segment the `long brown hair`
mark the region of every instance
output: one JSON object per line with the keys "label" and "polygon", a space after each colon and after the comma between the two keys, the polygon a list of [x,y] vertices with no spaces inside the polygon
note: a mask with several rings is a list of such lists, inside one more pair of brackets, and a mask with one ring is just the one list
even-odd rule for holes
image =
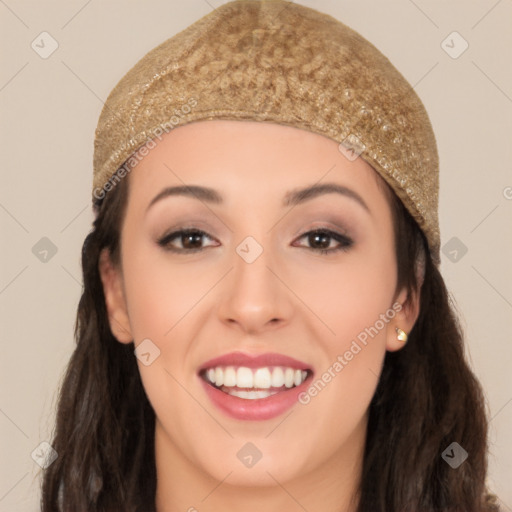
{"label": "long brown hair", "polygon": [[[398,276],[397,290],[404,286],[411,292],[420,290],[420,313],[405,347],[395,353],[387,352],[381,377],[369,409],[369,419],[362,477],[358,498],[358,512],[492,512],[498,510],[485,486],[487,467],[487,422],[484,396],[480,385],[465,360],[462,331],[455,313],[455,307],[438,270],[431,262],[425,237],[389,185],[383,184],[393,215]],[[109,248],[114,265],[120,262],[120,231],[126,208],[129,179],[123,179],[95,206],[97,215],[92,230],[84,241],[82,252],[83,292],[79,303],[75,328],[76,348],[70,359],[59,394],[54,436],[51,443],[59,456],[44,472],[41,498],[42,512],[155,512],[156,477],[154,446],[155,415],[144,390],[131,344],[119,344],[110,331],[98,265],[100,250]],[[442,453],[452,442],[456,442],[470,455],[459,467],[454,469],[442,458]],[[422,254],[426,254],[423,285],[418,282],[417,264]]]}

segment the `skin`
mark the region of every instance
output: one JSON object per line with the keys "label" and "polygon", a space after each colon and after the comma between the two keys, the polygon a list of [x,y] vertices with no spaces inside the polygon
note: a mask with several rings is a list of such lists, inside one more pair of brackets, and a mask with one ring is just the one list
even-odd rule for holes
{"label": "skin", "polygon": [[[335,512],[356,510],[350,500],[360,479],[367,422],[367,410],[377,384],[386,350],[396,351],[405,345],[396,338],[395,326],[410,333],[419,313],[418,297],[408,297],[404,289],[395,294],[397,274],[391,211],[384,193],[377,183],[379,176],[361,157],[349,162],[332,139],[295,128],[267,123],[216,120],[187,124],[168,132],[128,175],[130,191],[121,234],[121,268],[113,267],[107,251],[102,252],[99,264],[111,329],[120,343],[140,343],[148,337],[161,353],[148,367],[137,359],[142,382],[157,417],[155,444],[158,485],[156,499],[158,512],[244,510]],[[252,354],[277,352],[309,363],[318,379],[348,349],[359,334],[378,320],[395,303],[406,304],[357,354],[306,406],[298,403],[279,417],[263,421],[243,421],[228,417],[208,400],[197,374],[200,365],[211,358],[237,350]],[[287,191],[323,182],[338,183],[358,193],[370,211],[348,196],[328,192],[293,207],[281,205]],[[212,187],[224,195],[224,204],[211,204],[192,197],[171,196],[157,202],[146,212],[151,200],[165,187],[188,184]],[[209,234],[194,243],[202,252],[177,254],[158,246],[159,238],[183,227],[195,227]],[[320,242],[303,234],[315,228],[329,229],[347,236],[354,242],[347,250],[321,255],[318,248],[335,248],[341,244],[332,237]],[[249,235],[264,249],[260,256],[249,265],[235,249]],[[247,441],[257,446],[263,457],[251,469],[243,466],[236,454]],[[180,249],[188,241],[178,236],[171,244]]]}

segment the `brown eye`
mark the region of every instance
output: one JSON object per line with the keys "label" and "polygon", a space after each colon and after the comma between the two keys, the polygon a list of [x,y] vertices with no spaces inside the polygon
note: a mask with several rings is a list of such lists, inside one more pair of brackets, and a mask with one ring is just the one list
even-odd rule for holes
{"label": "brown eye", "polygon": [[[324,229],[318,229],[304,233],[299,239],[307,238],[311,250],[319,252],[322,254],[327,254],[336,252],[342,250],[346,251],[353,245],[353,241],[346,236],[330,230]],[[338,246],[330,247],[333,240],[338,242]]]}
{"label": "brown eye", "polygon": [[[185,229],[181,230],[178,230],[166,235],[158,241],[159,245],[167,250],[175,252],[197,252],[202,250],[201,242],[204,237],[212,239],[206,232],[196,229]],[[182,247],[174,247],[175,239]]]}

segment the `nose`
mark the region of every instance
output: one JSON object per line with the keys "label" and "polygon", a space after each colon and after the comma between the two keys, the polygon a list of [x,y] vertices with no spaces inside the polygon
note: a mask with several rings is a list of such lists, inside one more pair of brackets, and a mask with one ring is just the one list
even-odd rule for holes
{"label": "nose", "polygon": [[270,250],[264,248],[263,252],[253,261],[249,263],[235,251],[233,258],[233,268],[226,277],[220,293],[220,300],[218,311],[220,320],[232,327],[236,327],[245,333],[253,335],[284,326],[290,322],[293,311],[292,293],[287,282],[286,272],[281,272],[281,266],[271,254]]}

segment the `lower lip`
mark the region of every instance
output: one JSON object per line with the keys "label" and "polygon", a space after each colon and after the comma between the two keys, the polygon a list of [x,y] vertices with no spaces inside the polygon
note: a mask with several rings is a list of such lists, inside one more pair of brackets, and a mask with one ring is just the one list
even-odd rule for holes
{"label": "lower lip", "polygon": [[298,395],[306,390],[309,385],[311,375],[308,375],[305,381],[300,385],[261,399],[245,399],[229,395],[207,383],[203,378],[199,377],[208,396],[214,405],[227,415],[240,420],[258,421],[270,419],[279,416],[289,409],[298,402]]}

